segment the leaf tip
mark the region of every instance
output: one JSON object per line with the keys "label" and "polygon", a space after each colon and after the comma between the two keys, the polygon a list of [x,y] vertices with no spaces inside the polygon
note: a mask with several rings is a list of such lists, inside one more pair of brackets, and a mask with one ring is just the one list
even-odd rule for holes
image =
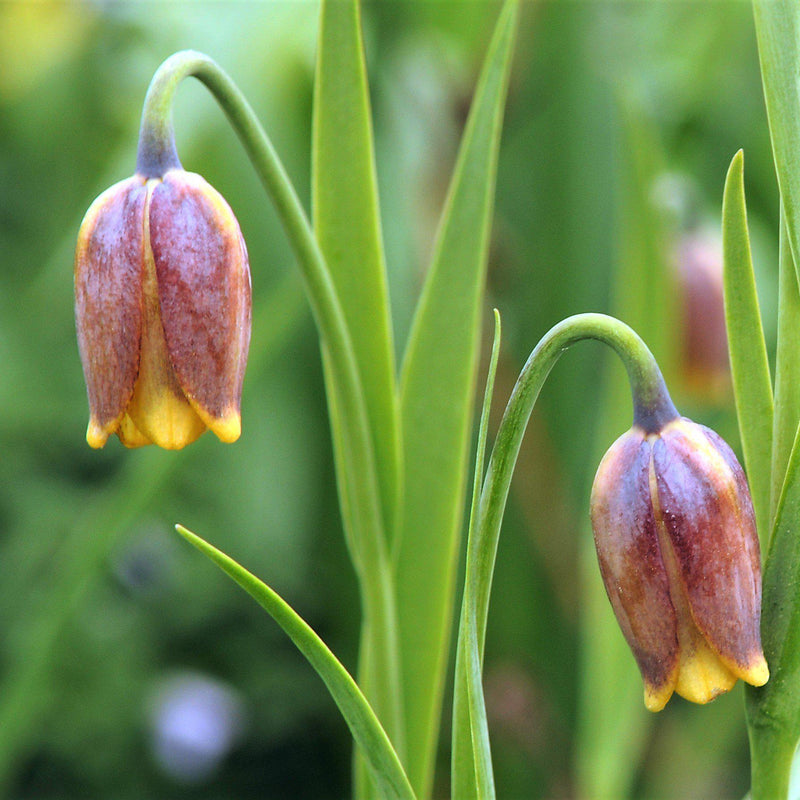
{"label": "leaf tip", "polygon": [[177,533],[190,543],[196,546],[199,541],[201,541],[199,537],[181,524],[177,524],[174,526]]}
{"label": "leaf tip", "polygon": [[743,174],[744,160],[744,151],[740,148],[735,154],[729,167],[728,174],[729,179],[733,176],[739,177]]}

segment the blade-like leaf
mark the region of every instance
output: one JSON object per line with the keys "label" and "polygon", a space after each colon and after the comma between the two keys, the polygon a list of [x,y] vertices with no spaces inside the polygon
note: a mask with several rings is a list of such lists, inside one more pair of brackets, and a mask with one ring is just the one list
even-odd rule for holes
{"label": "blade-like leaf", "polygon": [[[396,621],[387,618],[387,598],[393,601],[388,558],[377,563],[370,553],[387,552],[395,533],[400,479],[399,420],[390,314],[380,219],[368,87],[361,32],[359,3],[355,0],[322,2],[314,96],[312,151],[312,204],[315,235],[326,260],[344,316],[359,372],[374,454],[375,477],[382,520],[382,530],[371,529],[360,534],[354,528],[357,513],[350,500],[352,485],[363,481],[365,466],[348,443],[345,424],[346,400],[338,395],[337,381],[327,350],[323,347],[326,383],[339,491],[346,533],[360,580],[365,622],[362,637],[362,656],[359,680],[402,755],[404,749],[399,664],[394,642]],[[382,542],[364,541],[363,536],[380,538]],[[357,784],[363,781],[362,769],[358,767]]]}
{"label": "blade-like leaf", "polygon": [[769,367],[753,271],[747,222],[743,175],[743,155],[740,150],[733,158],[725,182],[722,211],[725,312],[731,370],[743,453],[762,546],[767,542],[772,450],[773,401]]}
{"label": "blade-like leaf", "polygon": [[770,670],[770,679],[762,688],[747,687],[747,709],[751,748],[753,800],[765,800],[787,796],[792,758],[800,735],[800,595],[797,590],[800,579],[800,538],[797,534],[797,522],[800,517],[800,434],[795,438],[778,506],[763,575],[762,621],[762,645]]}
{"label": "blade-like leaf", "polygon": [[429,795],[438,731],[445,668],[450,639],[455,569],[461,530],[480,331],[481,302],[485,277],[499,140],[516,23],[516,0],[509,0],[501,12],[471,109],[440,226],[432,264],[414,320],[404,360],[401,385],[401,407],[405,477],[404,502],[396,565],[409,776],[420,796]]}
{"label": "blade-like leaf", "polygon": [[[467,602],[472,599],[468,596],[477,588],[472,580],[474,572],[469,562],[471,555],[481,557],[468,549],[468,563],[457,650],[454,695],[452,763],[451,768],[453,795],[458,798],[467,795],[485,798],[494,797],[493,770],[490,745],[482,701],[482,659],[476,620],[466,614]],[[490,411],[501,340],[501,326],[499,313],[495,309],[495,332],[478,432],[470,517],[469,541],[474,544],[480,498],[485,466],[485,455]]]}
{"label": "blade-like leaf", "polygon": [[179,525],[175,528],[188,541],[216,564],[267,611],[290,638],[323,680],[346,721],[355,740],[364,754],[372,770],[372,774],[384,797],[411,799],[415,796],[392,745],[366,699],[348,672],[314,631],[278,594],[232,559],[193,533]]}
{"label": "blade-like leaf", "polygon": [[798,86],[798,75],[800,71],[800,5],[794,0],[754,0],[753,4],[764,93],[775,165],[791,248],[796,266],[800,265],[800,162],[796,156],[800,151],[800,90]]}
{"label": "blade-like leaf", "polygon": [[314,102],[312,160],[312,198],[314,231],[328,265],[346,321],[361,377],[374,448],[384,527],[389,537],[394,533],[400,472],[397,400],[394,360],[386,274],[380,224],[368,87],[361,35],[359,5],[355,0],[337,0],[322,3]]}
{"label": "blade-like leaf", "polygon": [[778,330],[776,360],[772,467],[771,482],[770,523],[774,522],[775,511],[783,484],[794,436],[800,422],[800,332],[800,295],[795,267],[782,215],[779,255],[779,289]]}

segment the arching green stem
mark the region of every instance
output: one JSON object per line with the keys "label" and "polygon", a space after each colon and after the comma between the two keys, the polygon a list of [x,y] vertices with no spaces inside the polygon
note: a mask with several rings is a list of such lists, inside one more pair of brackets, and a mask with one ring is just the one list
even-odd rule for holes
{"label": "arching green stem", "polygon": [[619,320],[600,314],[582,314],[568,318],[552,328],[539,342],[522,370],[508,403],[494,445],[468,542],[465,585],[456,664],[456,693],[454,709],[454,758],[462,775],[471,760],[474,770],[474,782],[455,787],[454,796],[458,800],[465,795],[483,800],[494,797],[491,758],[481,679],[486,624],[493,572],[500,530],[514,468],[528,421],[544,381],[560,356],[571,346],[580,340],[593,339],[609,345],[621,359],[628,373],[633,397],[634,424],[649,432],[657,432],[663,425],[679,416],[670,398],[657,363],[644,343],[633,330]]}
{"label": "arching green stem", "polygon": [[186,77],[195,77],[209,89],[222,108],[239,137],[271,199],[289,239],[301,270],[323,347],[328,355],[345,432],[340,443],[351,463],[359,463],[359,480],[346,480],[347,504],[352,526],[349,546],[360,580],[365,619],[370,628],[376,658],[381,659],[374,672],[383,680],[370,699],[395,745],[401,749],[402,731],[401,710],[402,704],[393,577],[388,555],[375,467],[375,459],[360,376],[346,323],[329,271],[303,207],[269,139],[253,111],[234,82],[212,59],[196,51],[182,51],[169,57],[153,76],[144,104],[137,162],[137,172],[152,178],[180,165],[175,148],[171,109],[177,87]]}

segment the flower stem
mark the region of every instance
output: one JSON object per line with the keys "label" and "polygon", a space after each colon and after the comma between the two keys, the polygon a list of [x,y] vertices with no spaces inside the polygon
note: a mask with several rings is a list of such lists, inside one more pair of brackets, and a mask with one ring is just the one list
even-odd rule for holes
{"label": "flower stem", "polygon": [[[582,314],[567,318],[552,328],[539,342],[523,368],[508,402],[492,451],[475,519],[471,520],[467,551],[465,587],[457,654],[453,759],[464,785],[454,780],[454,798],[465,796],[494,797],[491,773],[491,757],[481,679],[485,633],[492,579],[501,525],[513,472],[525,430],[540,390],[555,363],[566,350],[580,340],[593,339],[609,345],[621,359],[628,373],[633,399],[634,423],[649,433],[658,431],[663,425],[679,416],[670,398],[657,363],[639,336],[627,325],[609,316],[598,314]],[[470,761],[476,769],[470,770]]]}
{"label": "flower stem", "polygon": [[212,59],[196,51],[182,51],[169,57],[156,72],[148,90],[143,109],[137,170],[147,176],[180,166],[175,150],[171,111],[175,91],[184,78],[195,77],[208,88],[222,108],[241,141],[271,199],[292,246],[300,268],[335,387],[343,423],[342,447],[348,451],[348,462],[359,464],[360,472],[345,482],[344,490],[352,527],[348,544],[359,577],[365,620],[371,634],[375,671],[381,683],[373,687],[371,702],[398,750],[402,753],[401,689],[394,584],[384,529],[373,447],[363,392],[353,346],[331,276],[299,198],[258,118],[234,82]]}
{"label": "flower stem", "polygon": [[[790,778],[795,750],[794,737],[776,729],[768,730],[758,728],[750,718],[748,727],[751,755],[751,800],[770,800],[789,797]],[[748,700],[755,692],[747,686]]]}

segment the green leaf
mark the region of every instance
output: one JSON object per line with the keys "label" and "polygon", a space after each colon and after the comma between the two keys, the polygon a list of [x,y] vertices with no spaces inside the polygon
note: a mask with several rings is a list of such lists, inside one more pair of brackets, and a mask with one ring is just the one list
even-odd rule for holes
{"label": "green leaf", "polygon": [[796,266],[800,265],[800,162],[796,156],[800,151],[800,92],[798,88],[798,75],[800,71],[800,5],[794,0],[754,0],[753,4],[764,93],[775,165],[790,244]]}
{"label": "green leaf", "polygon": [[725,182],[722,211],[725,310],[730,362],[742,448],[756,516],[757,525],[763,548],[769,531],[770,483],[772,452],[773,401],[769,367],[753,271],[747,222],[743,175],[743,155],[740,150],[733,158]]}
{"label": "green leaf", "polygon": [[800,432],[795,439],[778,505],[763,576],[762,617],[762,645],[770,670],[770,679],[762,688],[746,687],[748,720],[751,746],[753,800],[769,800],[787,795],[791,762],[800,734],[800,592],[800,538],[797,534],[797,522],[800,517]]}
{"label": "green leaf", "polygon": [[517,0],[508,0],[500,15],[476,91],[439,228],[433,260],[414,319],[404,360],[401,384],[401,409],[405,479],[402,531],[398,541],[396,568],[409,777],[420,796],[430,794],[441,710],[442,691],[452,623],[455,572],[462,523],[484,288],[499,141],[516,23]]}
{"label": "green leaf", "polygon": [[[483,798],[494,797],[493,770],[488,732],[482,699],[482,659],[479,633],[474,619],[466,615],[470,594],[478,588],[473,581],[474,571],[468,566],[458,640],[454,694],[452,763],[451,768],[453,796],[463,797],[467,794]],[[474,542],[485,463],[485,454],[492,397],[501,341],[501,326],[499,312],[495,310],[495,332],[478,432],[470,519],[469,542]]]}
{"label": "green leaf", "polygon": [[359,4],[354,0],[338,0],[322,3],[314,101],[312,155],[312,203],[315,234],[330,271],[351,338],[360,375],[373,442],[384,526],[388,537],[394,533],[400,478],[398,413],[394,357],[384,254],[381,234],[368,87],[361,34]]}
{"label": "green leaf", "polygon": [[784,481],[792,445],[800,420],[800,317],[800,295],[795,267],[788,241],[787,233],[782,214],[779,254],[779,293],[774,412],[773,445],[771,480],[770,520],[774,521],[776,507]]}
{"label": "green leaf", "polygon": [[399,660],[394,643],[396,624],[387,612],[386,602],[393,600],[392,573],[387,554],[395,532],[401,476],[398,404],[385,263],[381,233],[371,117],[358,2],[352,0],[322,2],[314,97],[312,151],[312,199],[314,232],[326,261],[344,317],[359,373],[374,456],[374,483],[378,489],[382,529],[356,530],[358,509],[350,502],[354,486],[364,482],[365,465],[348,443],[344,414],[350,412],[340,392],[326,345],[322,347],[339,493],[345,530],[361,584],[365,622],[362,632],[360,681],[402,755],[403,749],[402,703],[399,682]]}
{"label": "green leaf", "polygon": [[374,778],[384,797],[411,799],[415,796],[392,745],[369,704],[352,677],[310,626],[273,590],[225,554],[179,524],[176,529],[182,536],[218,566],[265,609],[291,639],[322,679],[340,710],[354,738],[368,761]]}

